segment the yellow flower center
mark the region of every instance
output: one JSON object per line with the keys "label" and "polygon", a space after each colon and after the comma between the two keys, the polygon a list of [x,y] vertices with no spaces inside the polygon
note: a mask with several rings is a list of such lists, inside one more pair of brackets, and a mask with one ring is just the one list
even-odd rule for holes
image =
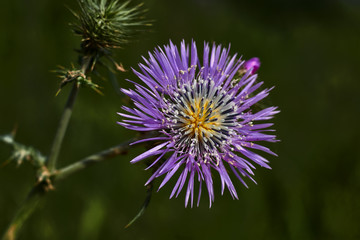
{"label": "yellow flower center", "polygon": [[217,110],[216,112],[213,111],[214,103],[209,104],[210,100],[206,100],[202,104],[200,99],[196,99],[193,103],[188,104],[185,113],[189,118],[184,118],[184,126],[188,126],[191,131],[189,135],[194,138],[195,137],[198,141],[202,141],[204,137],[207,138],[211,137],[214,133],[214,129],[220,125],[220,121],[221,117]]}
{"label": "yellow flower center", "polygon": [[219,148],[229,143],[231,137],[234,133],[233,127],[237,125],[237,118],[236,107],[232,95],[222,90],[220,86],[215,86],[214,82],[210,80],[195,80],[192,84],[186,84],[179,88],[170,102],[168,108],[164,109],[164,113],[168,116],[168,120],[172,123],[169,127],[173,134],[175,141],[175,147],[179,149],[185,149],[189,148],[194,150],[195,154],[212,153],[215,148]]}

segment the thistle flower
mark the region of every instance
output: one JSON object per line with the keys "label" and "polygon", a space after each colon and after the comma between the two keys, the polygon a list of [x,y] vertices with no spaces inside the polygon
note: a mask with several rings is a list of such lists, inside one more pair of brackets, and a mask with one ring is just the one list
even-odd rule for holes
{"label": "thistle flower", "polygon": [[185,207],[189,201],[193,204],[195,179],[199,182],[198,206],[200,200],[202,185],[204,181],[209,195],[210,207],[214,200],[213,179],[212,171],[218,172],[222,186],[222,195],[226,186],[233,198],[238,198],[236,191],[229,174],[230,170],[247,187],[243,178],[247,177],[256,182],[251,176],[255,168],[254,163],[265,168],[270,168],[266,159],[251,149],[258,150],[274,155],[272,151],[256,142],[262,141],[276,142],[275,135],[264,133],[270,131],[271,124],[262,121],[270,119],[278,112],[276,107],[269,107],[257,112],[253,112],[252,106],[269,95],[270,88],[254,93],[264,82],[256,82],[257,76],[248,72],[236,80],[237,71],[245,63],[235,55],[231,57],[229,53],[229,48],[213,45],[211,51],[208,44],[204,43],[204,52],[202,57],[198,56],[196,44],[192,41],[190,49],[183,41],[179,50],[172,42],[162,48],[155,49],[154,53],[149,53],[149,59],[144,58],[145,64],[138,64],[142,72],[133,71],[140,78],[145,85],[134,83],[136,90],[121,90],[134,101],[135,108],[122,107],[128,113],[118,113],[126,119],[118,123],[129,129],[157,133],[157,135],[136,142],[154,141],[153,147],[133,159],[130,163],[135,163],[150,157],[155,156],[148,169],[153,167],[155,171],[146,184],[161,176],[166,174],[158,189],[163,187],[176,172],[180,171],[180,175],[169,197],[178,196],[188,179],[186,190]]}
{"label": "thistle flower", "polygon": [[142,4],[132,7],[128,7],[130,1],[120,4],[118,0],[79,0],[79,4],[81,9],[80,13],[72,12],[78,20],[78,23],[72,24],[74,32],[82,37],[82,51],[86,54],[97,52],[102,54],[107,53],[109,49],[121,47],[123,44],[127,43],[134,30],[140,29],[150,24],[144,19],[143,15],[145,11],[141,9]]}

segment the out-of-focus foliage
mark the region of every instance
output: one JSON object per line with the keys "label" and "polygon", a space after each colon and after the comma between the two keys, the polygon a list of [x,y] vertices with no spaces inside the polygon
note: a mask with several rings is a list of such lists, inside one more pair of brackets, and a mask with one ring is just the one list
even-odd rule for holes
{"label": "out-of-focus foliage", "polygon": [[[360,147],[358,120],[360,116],[358,65],[360,53],[360,5],[355,1],[347,0],[291,1],[281,0],[273,1],[187,0],[181,1],[147,0],[144,5],[149,11],[149,19],[155,19],[153,31],[130,43],[113,57],[128,69],[135,66],[147,52],[171,39],[175,43],[193,38],[200,45],[203,40],[231,45],[231,52],[243,54],[244,58],[259,57],[262,64],[258,72],[266,87],[276,86],[270,95],[269,105],[278,105],[282,111],[275,119],[275,127],[281,142],[270,146],[280,157],[270,158],[272,170],[256,169],[257,185],[249,183],[249,190],[238,184],[240,201],[233,201],[227,192],[221,198],[219,179],[215,179],[216,199],[210,211],[205,203],[194,209],[184,209],[183,198],[168,200],[171,191],[170,187],[154,194],[145,215],[127,229],[122,229],[138,211],[146,196],[146,189],[142,186],[151,173],[144,171],[143,164],[130,165],[129,160],[143,150],[136,147],[128,154],[90,168],[61,182],[46,198],[44,206],[32,216],[25,226],[19,239],[239,239],[360,239],[360,233]],[[52,70],[58,65],[69,66],[69,61],[77,62],[77,53],[72,50],[79,47],[79,38],[73,35],[67,23],[75,20],[63,5],[76,9],[76,1],[16,0],[3,2],[0,12],[1,19],[0,52],[1,83],[0,92],[0,134],[7,134],[16,123],[18,127],[16,140],[27,145],[33,145],[47,156],[69,88],[55,98],[59,82]],[[125,140],[134,133],[116,125],[121,105],[129,103],[120,101],[110,82],[100,80],[104,96],[81,89],[59,161],[60,167]],[[0,231],[4,229],[34,181],[32,168],[28,163],[18,167],[10,165],[0,169]],[[117,74],[120,87],[131,87],[124,79],[138,80],[130,71]],[[11,147],[0,144],[0,159],[5,161],[11,154]]]}

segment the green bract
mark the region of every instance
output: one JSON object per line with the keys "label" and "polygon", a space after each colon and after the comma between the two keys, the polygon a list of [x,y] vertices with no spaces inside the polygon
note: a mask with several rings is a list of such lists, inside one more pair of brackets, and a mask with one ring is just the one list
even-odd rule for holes
{"label": "green bract", "polygon": [[102,54],[106,54],[109,49],[121,47],[125,42],[126,44],[134,32],[142,29],[146,26],[150,26],[149,22],[145,20],[143,15],[145,11],[142,7],[142,3],[133,7],[128,7],[130,0],[120,4],[118,0],[79,0],[80,9],[80,13],[72,12],[79,21],[76,23],[72,24],[74,32],[82,37],[82,50],[85,55],[96,52]]}

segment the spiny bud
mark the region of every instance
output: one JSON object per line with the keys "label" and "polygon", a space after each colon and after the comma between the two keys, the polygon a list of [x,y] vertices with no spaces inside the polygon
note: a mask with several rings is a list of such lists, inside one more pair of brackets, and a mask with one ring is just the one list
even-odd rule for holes
{"label": "spiny bud", "polygon": [[79,0],[80,9],[79,13],[72,11],[78,21],[72,25],[74,32],[82,37],[81,51],[86,55],[101,54],[99,55],[109,54],[109,50],[115,48],[119,48],[128,42],[134,31],[143,29],[146,26],[152,25],[148,21],[144,20],[144,9],[142,9],[142,4],[132,7],[128,7],[130,0],[121,4],[116,0]]}

